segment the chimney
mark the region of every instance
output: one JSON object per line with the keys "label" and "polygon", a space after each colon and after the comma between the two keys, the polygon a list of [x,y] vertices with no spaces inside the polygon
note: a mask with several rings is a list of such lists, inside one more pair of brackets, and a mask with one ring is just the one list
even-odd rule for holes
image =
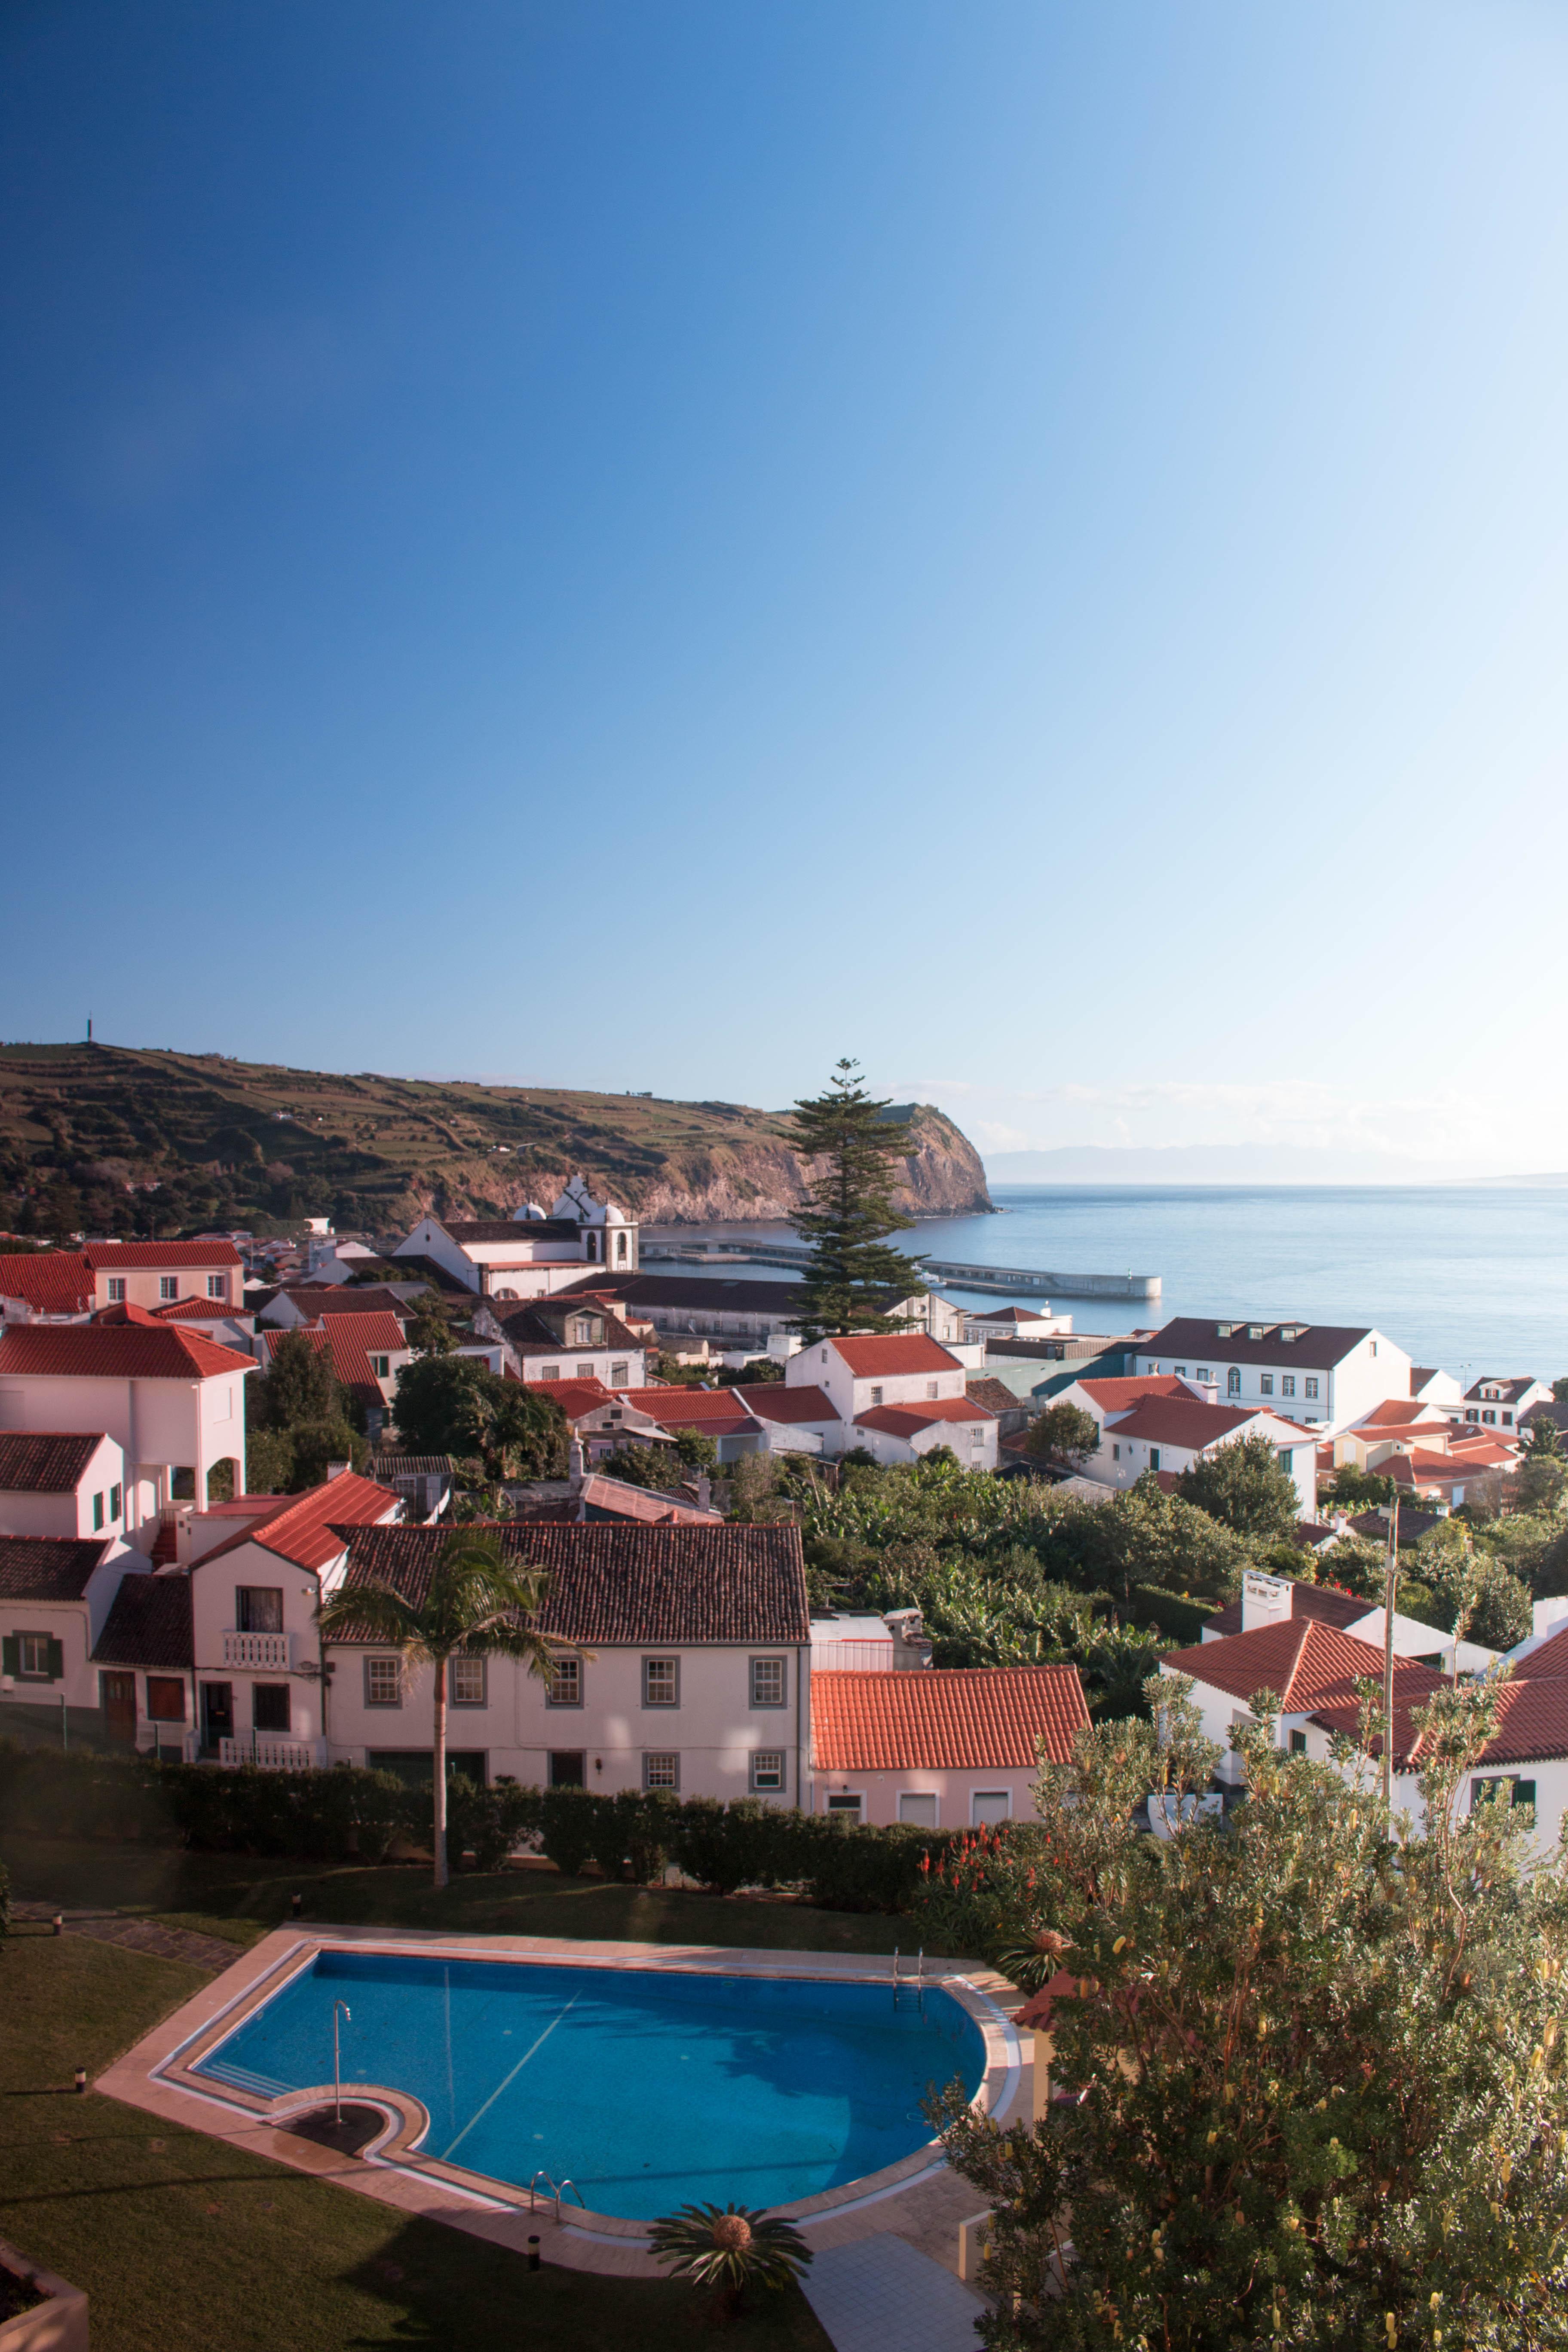
{"label": "chimney", "polygon": [[1270,1577],[1255,1570],[1246,1570],[1243,1577],[1242,1598],[1242,1630],[1246,1632],[1289,1619],[1292,1613],[1293,1585],[1289,1580]]}
{"label": "chimney", "polygon": [[696,1499],[698,1507],[705,1511],[712,1508],[711,1495],[711,1480],[705,1471],[700,1474],[696,1481]]}
{"label": "chimney", "polygon": [[584,1447],[580,1437],[574,1435],[569,1445],[568,1476],[574,1494],[581,1492],[585,1478],[585,1462]]}
{"label": "chimney", "polygon": [[352,1468],[352,1463],[346,1460],[330,1460],[327,1465],[327,1479],[329,1483],[349,1473]]}

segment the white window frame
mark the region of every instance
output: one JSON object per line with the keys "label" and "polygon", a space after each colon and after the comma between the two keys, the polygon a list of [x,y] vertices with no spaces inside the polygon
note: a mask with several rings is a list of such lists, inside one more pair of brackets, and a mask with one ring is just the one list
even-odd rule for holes
{"label": "white window frame", "polygon": [[110,1304],[124,1303],[127,1296],[127,1286],[125,1277],[110,1276],[107,1281],[108,1299]]}
{"label": "white window frame", "polygon": [[787,1794],[787,1752],[783,1748],[775,1750],[752,1750],[749,1761],[749,1785],[751,1792],[761,1794]]}
{"label": "white window frame", "polygon": [[574,1656],[557,1657],[545,1685],[546,1706],[553,1709],[581,1709],[584,1704],[584,1675],[582,1658]]}
{"label": "white window frame", "polygon": [[558,1381],[561,1377],[561,1367],[559,1363],[541,1366],[536,1376],[542,1382]]}
{"label": "white window frame", "polygon": [[177,1276],[164,1275],[159,1277],[159,1288],[160,1303],[173,1303],[178,1300],[179,1294]]}
{"label": "white window frame", "polygon": [[[749,1661],[750,1707],[754,1710],[776,1711],[788,1706],[787,1661],[782,1654],[753,1655]],[[760,1696],[762,1685],[776,1672],[777,1696]]]}
{"label": "white window frame", "polygon": [[[900,1824],[912,1822],[915,1826],[935,1828],[941,1827],[941,1800],[937,1791],[906,1790],[899,1794],[899,1820]],[[932,1810],[931,1821],[916,1820],[914,1816],[906,1813],[905,1807],[910,1804],[930,1805]]]}
{"label": "white window frame", "polygon": [[[49,1647],[53,1637],[47,1633],[17,1632],[18,1680],[47,1681],[52,1679],[49,1670]],[[41,1654],[42,1664],[28,1664],[29,1644]]]}
{"label": "white window frame", "polygon": [[[660,1653],[643,1656],[642,1662],[642,1705],[645,1709],[662,1712],[678,1711],[680,1705],[680,1661],[679,1656]],[[668,1680],[671,1696],[656,1697],[650,1695],[654,1686],[654,1669],[670,1669]]]}
{"label": "white window frame", "polygon": [[1272,1396],[1274,1390],[1273,1375],[1269,1372],[1262,1372],[1259,1377],[1259,1391],[1262,1395]]}
{"label": "white window frame", "polygon": [[[449,1701],[452,1707],[468,1710],[483,1710],[488,1705],[488,1660],[482,1655],[453,1655],[449,1663]],[[477,1678],[479,1696],[459,1696],[458,1680],[459,1673],[471,1681]]]}
{"label": "white window frame", "polygon": [[613,1388],[623,1388],[629,1385],[629,1361],[611,1362],[610,1368],[610,1379],[607,1384]]}
{"label": "white window frame", "polygon": [[1319,1395],[1319,1381],[1317,1376],[1304,1376],[1304,1394],[1307,1399],[1316,1400]]}
{"label": "white window frame", "polygon": [[863,1791],[841,1790],[829,1792],[825,1796],[824,1811],[826,1815],[853,1819],[857,1825],[863,1825],[865,1818],[865,1797]]}
{"label": "white window frame", "polygon": [[1280,1390],[1282,1397],[1294,1398],[1296,1391],[1296,1381],[1294,1375],[1285,1374],[1281,1376]]}
{"label": "white window frame", "polygon": [[970,1803],[971,1826],[994,1825],[996,1817],[980,1814],[978,1809],[981,1804],[1000,1799],[1007,1805],[1007,1812],[999,1819],[1007,1820],[1015,1818],[1013,1807],[1013,1791],[1009,1789],[972,1790]]}
{"label": "white window frame", "polygon": [[680,1787],[680,1759],[678,1751],[644,1751],[642,1760],[642,1784],[645,1791],[663,1790],[679,1794]]}
{"label": "white window frame", "polygon": [[206,1278],[206,1294],[209,1300],[226,1302],[228,1292],[227,1276],[220,1275],[209,1275]]}
{"label": "white window frame", "polygon": [[[395,1656],[366,1656],[363,1662],[365,1707],[379,1712],[398,1709],[403,1706],[403,1662]],[[377,1688],[378,1683],[384,1684],[389,1675],[395,1696],[388,1696]]]}

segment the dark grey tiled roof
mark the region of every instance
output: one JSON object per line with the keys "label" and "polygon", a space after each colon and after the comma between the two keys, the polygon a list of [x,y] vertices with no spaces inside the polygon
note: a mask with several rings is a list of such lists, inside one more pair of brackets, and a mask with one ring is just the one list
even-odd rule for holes
{"label": "dark grey tiled roof", "polygon": [[190,1669],[194,1657],[191,1585],[186,1573],[161,1575],[129,1573],[123,1578],[92,1656],[93,1664],[160,1670]]}
{"label": "dark grey tiled roof", "polygon": [[0,1433],[0,1492],[64,1493],[74,1490],[102,1438],[102,1433]]}
{"label": "dark grey tiled roof", "polygon": [[0,1536],[0,1600],[17,1601],[73,1601],[80,1599],[94,1570],[100,1566],[112,1538],[54,1538],[22,1536]]}

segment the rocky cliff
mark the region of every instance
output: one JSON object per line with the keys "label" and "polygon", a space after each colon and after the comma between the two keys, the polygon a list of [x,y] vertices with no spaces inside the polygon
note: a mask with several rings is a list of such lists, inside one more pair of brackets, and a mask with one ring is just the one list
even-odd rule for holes
{"label": "rocky cliff", "polygon": [[[787,1116],[732,1104],[315,1072],[168,1052],[81,1045],[0,1047],[0,1225],[45,1237],[70,1231],[153,1234],[330,1214],[341,1229],[404,1230],[425,1207],[453,1214],[504,1214],[530,1198],[548,1204],[574,1171],[647,1223],[787,1219],[804,1200],[803,1165],[789,1147]],[[951,1119],[929,1106],[904,1105],[890,1112],[907,1140],[900,1199],[911,1214],[961,1214],[991,1207],[980,1158]]]}

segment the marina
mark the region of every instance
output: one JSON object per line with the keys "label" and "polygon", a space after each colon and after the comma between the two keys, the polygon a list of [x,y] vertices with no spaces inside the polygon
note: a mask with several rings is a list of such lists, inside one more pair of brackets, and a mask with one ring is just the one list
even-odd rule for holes
{"label": "marina", "polygon": [[[952,1284],[970,1291],[1011,1296],[1073,1297],[1155,1301],[1162,1296],[1162,1277],[1156,1275],[1077,1274],[926,1258],[923,1268],[933,1282]],[[743,1263],[801,1271],[811,1262],[812,1253],[805,1245],[754,1238],[723,1241],[705,1237],[689,1242],[668,1239],[645,1239],[640,1254],[644,1265],[678,1265],[709,1266]]]}

